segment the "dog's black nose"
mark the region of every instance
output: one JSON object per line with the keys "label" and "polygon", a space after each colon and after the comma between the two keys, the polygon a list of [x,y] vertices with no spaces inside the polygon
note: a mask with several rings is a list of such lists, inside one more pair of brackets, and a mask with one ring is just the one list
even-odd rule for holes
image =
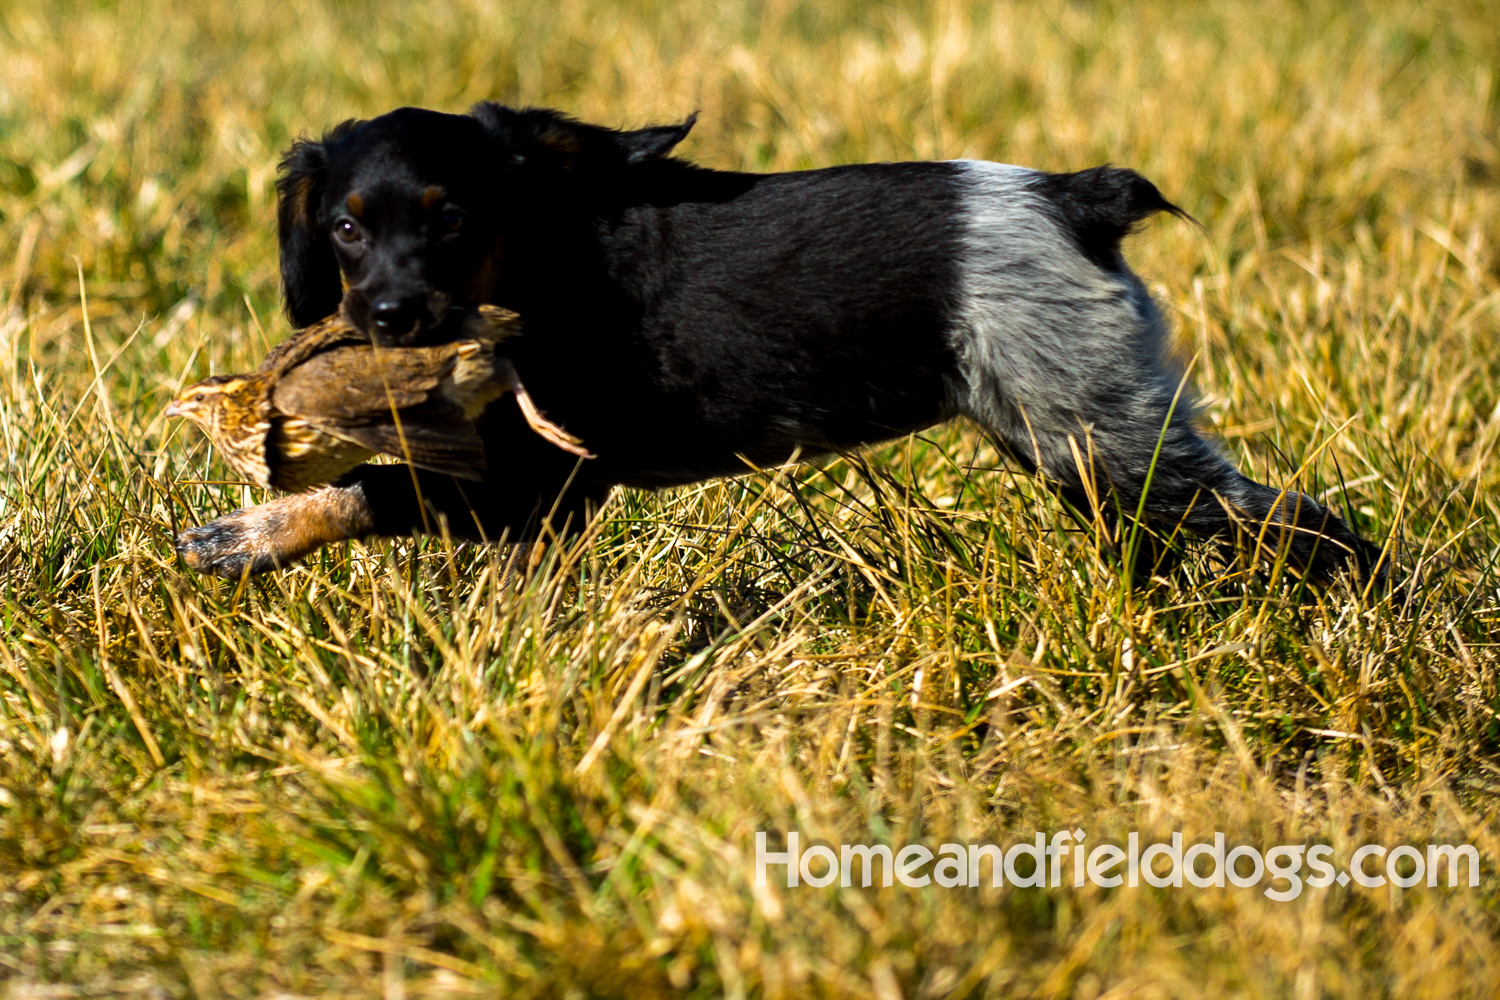
{"label": "dog's black nose", "polygon": [[370,307],[371,321],[378,332],[384,335],[400,336],[409,332],[419,321],[425,312],[425,302],[419,298],[400,299],[393,297],[384,297],[372,303]]}

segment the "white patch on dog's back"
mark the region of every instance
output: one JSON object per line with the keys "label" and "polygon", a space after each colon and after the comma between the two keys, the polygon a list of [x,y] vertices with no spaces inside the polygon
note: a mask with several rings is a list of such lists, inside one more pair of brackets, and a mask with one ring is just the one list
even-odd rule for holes
{"label": "white patch on dog's back", "polygon": [[1042,175],[1026,168],[982,161],[957,161],[963,231],[958,272],[959,291],[952,343],[965,383],[954,387],[956,408],[1035,461],[1047,475],[1067,484],[1079,478],[1067,437],[1094,437],[1096,424],[1128,428],[1136,421],[1140,433],[1154,436],[1160,429],[1163,385],[1169,401],[1175,386],[1161,359],[1161,321],[1142,284],[1128,270],[1108,271],[1088,259],[1065,228],[1056,209],[1032,185]]}

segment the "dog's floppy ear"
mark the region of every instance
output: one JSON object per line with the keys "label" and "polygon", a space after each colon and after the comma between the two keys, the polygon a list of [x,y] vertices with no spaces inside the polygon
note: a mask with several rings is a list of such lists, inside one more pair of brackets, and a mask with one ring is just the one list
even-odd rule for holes
{"label": "dog's floppy ear", "polygon": [[317,141],[304,138],[294,142],[280,163],[281,176],[277,179],[279,250],[284,297],[288,315],[298,328],[309,325],[336,311],[343,295],[338,264],[327,234],[321,227],[318,215],[327,180],[328,144],[347,134],[359,122],[347,120]]}
{"label": "dog's floppy ear", "polygon": [[655,126],[633,131],[623,131],[618,134],[617,141],[629,164],[634,164],[666,155],[688,135],[698,119],[698,113],[694,112],[680,124]]}

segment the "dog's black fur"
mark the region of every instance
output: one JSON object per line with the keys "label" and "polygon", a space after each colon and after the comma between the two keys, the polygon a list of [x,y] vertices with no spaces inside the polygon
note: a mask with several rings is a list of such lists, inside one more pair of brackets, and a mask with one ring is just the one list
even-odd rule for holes
{"label": "dog's black fur", "polygon": [[[624,133],[575,122],[554,112],[480,104],[466,117],[405,108],[291,147],[278,185],[282,272],[288,309],[297,326],[311,324],[340,305],[380,343],[409,343],[451,336],[451,318],[477,302],[491,302],[520,312],[526,329],[509,352],[537,403],[599,456],[582,464],[531,434],[510,405],[496,405],[481,420],[490,463],[481,489],[421,473],[420,498],[406,467],[362,467],[339,484],[341,505],[364,504],[349,533],[407,534],[431,526],[436,513],[461,537],[534,536],[547,510],[578,525],[614,485],[665,487],[885,439],[962,414],[973,418],[1025,464],[1046,474],[1077,500],[1089,494],[1133,513],[1149,480],[1145,510],[1153,523],[1213,535],[1268,532],[1296,564],[1324,577],[1348,560],[1368,572],[1378,552],[1311,498],[1262,486],[1239,475],[1191,427],[1192,407],[1162,351],[1162,319],[1119,253],[1120,240],[1136,223],[1159,210],[1182,214],[1135,172],[1104,167],[1062,176],[973,162],[873,164],[765,176],[703,169],[668,156],[694,121]],[[296,553],[252,550],[242,528],[254,508],[185,534],[182,549],[193,564],[224,573],[269,568]]]}

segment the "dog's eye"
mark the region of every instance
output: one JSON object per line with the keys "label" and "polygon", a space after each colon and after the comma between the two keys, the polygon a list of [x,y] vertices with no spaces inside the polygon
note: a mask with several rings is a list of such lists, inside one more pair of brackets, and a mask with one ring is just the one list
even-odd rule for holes
{"label": "dog's eye", "polygon": [[461,229],[464,219],[464,214],[461,209],[453,208],[446,208],[442,215],[442,223],[445,229],[451,232]]}
{"label": "dog's eye", "polygon": [[335,234],[342,242],[353,242],[357,240],[359,235],[358,227],[351,220],[345,219],[339,221],[335,226]]}

